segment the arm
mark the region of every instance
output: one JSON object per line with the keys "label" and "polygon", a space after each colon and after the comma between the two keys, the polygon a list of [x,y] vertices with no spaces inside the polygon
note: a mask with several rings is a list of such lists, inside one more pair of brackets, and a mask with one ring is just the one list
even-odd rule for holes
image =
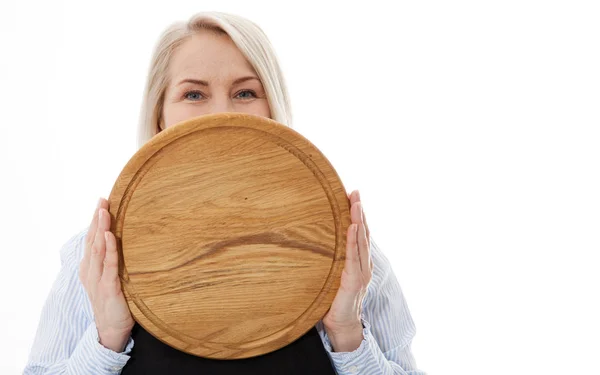
{"label": "arm", "polygon": [[54,283],[43,308],[33,345],[23,375],[60,374],[93,374],[98,375],[119,374],[129,358],[128,354],[133,346],[133,340],[130,339],[123,353],[117,353],[106,348],[99,343],[98,334],[92,314],[85,310],[89,303],[87,295],[79,279],[79,263],[83,254],[84,242],[86,230],[70,239],[61,250],[61,269]]}
{"label": "arm", "polygon": [[320,323],[318,327],[325,346],[334,366],[340,375],[362,374],[367,375],[425,375],[423,371],[417,370],[415,361],[410,348],[411,342],[415,334],[415,327],[399,284],[387,259],[371,238],[371,255],[374,267],[372,279],[363,303],[362,323],[364,327],[362,331],[363,339],[356,350],[349,352],[337,352],[332,348],[331,341]]}

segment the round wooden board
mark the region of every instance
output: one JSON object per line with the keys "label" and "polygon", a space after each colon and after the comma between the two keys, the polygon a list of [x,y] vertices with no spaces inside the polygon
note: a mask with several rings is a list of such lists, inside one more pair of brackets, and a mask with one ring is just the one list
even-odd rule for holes
{"label": "round wooden board", "polygon": [[349,201],[344,187],[333,167],[321,152],[305,138],[292,129],[266,118],[244,114],[221,113],[194,118],[166,129],[152,138],[127,163],[114,185],[110,195],[111,230],[117,238],[123,292],[135,320],[156,338],[177,349],[198,356],[220,359],[247,358],[271,352],[289,344],[305,334],[326,314],[337,291],[345,257],[346,232],[350,222]]}

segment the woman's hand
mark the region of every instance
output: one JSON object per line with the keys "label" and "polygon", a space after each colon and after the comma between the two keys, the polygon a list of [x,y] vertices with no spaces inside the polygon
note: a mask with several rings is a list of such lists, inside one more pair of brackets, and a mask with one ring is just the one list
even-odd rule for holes
{"label": "woman's hand", "polygon": [[351,205],[351,222],[347,234],[347,241],[346,258],[339,289],[330,309],[323,319],[324,326],[333,348],[337,352],[350,352],[356,350],[360,345],[363,339],[363,328],[361,320],[362,303],[367,291],[367,288],[372,276],[373,265],[370,255],[370,235],[363,210],[358,191],[353,191],[349,197]]}
{"label": "woman's hand", "polygon": [[118,263],[119,259],[116,246],[116,239],[110,231],[110,215],[108,211],[108,201],[100,198],[86,237],[85,253],[80,265],[80,271],[79,276],[93,307],[96,326],[101,344],[107,348],[116,352],[122,352],[130,336],[134,321],[121,289],[121,285],[118,273]]}

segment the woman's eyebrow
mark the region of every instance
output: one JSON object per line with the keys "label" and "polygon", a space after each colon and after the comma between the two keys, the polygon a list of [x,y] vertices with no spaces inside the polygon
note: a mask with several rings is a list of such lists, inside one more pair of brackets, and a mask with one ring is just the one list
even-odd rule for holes
{"label": "woman's eyebrow", "polygon": [[[179,82],[178,85],[180,85],[186,83],[190,83],[199,85],[204,86],[209,86],[208,82],[204,80],[200,80],[196,79],[186,78]],[[254,76],[245,76],[235,80],[232,84],[232,85],[236,85],[243,82],[254,79],[259,80],[258,77]]]}
{"label": "woman's eyebrow", "polygon": [[255,76],[247,76],[236,79],[232,84],[233,85],[235,85],[246,81],[255,79],[261,81]]}
{"label": "woman's eyebrow", "polygon": [[208,82],[207,81],[194,79],[186,78],[179,82],[178,85],[179,85],[186,83],[190,83],[205,86],[209,86]]}

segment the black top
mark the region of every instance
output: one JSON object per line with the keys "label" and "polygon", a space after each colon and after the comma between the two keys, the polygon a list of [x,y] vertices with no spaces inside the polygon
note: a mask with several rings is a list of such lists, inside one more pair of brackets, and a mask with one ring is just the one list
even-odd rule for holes
{"label": "black top", "polygon": [[335,371],[315,326],[303,336],[292,343],[278,350],[256,357],[232,360],[221,360],[198,357],[175,349],[157,339],[136,323],[132,330],[132,337],[135,343],[130,354],[130,358],[120,374],[125,375],[150,375],[154,374],[161,375],[170,374],[185,375],[189,374],[200,375],[254,375],[260,375],[336,375]]}

